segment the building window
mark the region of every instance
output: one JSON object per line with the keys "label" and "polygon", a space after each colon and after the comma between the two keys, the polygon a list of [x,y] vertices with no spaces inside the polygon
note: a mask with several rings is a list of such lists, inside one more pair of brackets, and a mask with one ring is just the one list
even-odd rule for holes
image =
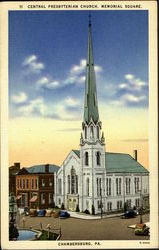
{"label": "building window", "polygon": [[139,191],[139,177],[135,177],[134,181],[135,187],[135,193],[138,193]]}
{"label": "building window", "polygon": [[49,186],[51,187],[53,184],[53,179],[51,178],[49,178]]}
{"label": "building window", "polygon": [[140,206],[140,199],[135,199],[135,205],[138,209]]}
{"label": "building window", "polygon": [[108,202],[107,205],[107,211],[111,211],[112,209],[112,202]]}
{"label": "building window", "polygon": [[45,179],[42,179],[42,187],[45,187]]}
{"label": "building window", "polygon": [[60,206],[61,204],[61,199],[59,197],[58,202]]}
{"label": "building window", "polygon": [[17,188],[19,188],[19,179],[17,179]]}
{"label": "building window", "polygon": [[106,178],[106,190],[107,196],[111,196],[111,178]]}
{"label": "building window", "polygon": [[75,194],[75,175],[72,175],[71,178],[71,194]]}
{"label": "building window", "polygon": [[41,204],[45,204],[45,194],[43,193],[41,193]]}
{"label": "building window", "polygon": [[89,178],[87,178],[86,181],[86,195],[89,196]]}
{"label": "building window", "polygon": [[34,179],[31,179],[31,188],[34,189]]}
{"label": "building window", "polygon": [[91,131],[91,138],[94,138],[94,130],[93,126],[90,127]]}
{"label": "building window", "polygon": [[126,201],[127,206],[130,210],[131,206],[131,199],[130,199]]}
{"label": "building window", "polygon": [[49,204],[52,204],[53,202],[53,193],[49,193]]}
{"label": "building window", "polygon": [[101,207],[101,201],[99,200],[98,199],[97,204],[98,209],[102,208]]}
{"label": "building window", "polygon": [[20,188],[22,188],[22,179],[20,177]]}
{"label": "building window", "polygon": [[38,179],[35,179],[35,188],[38,189]]}
{"label": "building window", "polygon": [[101,178],[97,178],[97,196],[101,196],[102,192],[102,187]]}
{"label": "building window", "polygon": [[130,189],[131,179],[130,178],[126,178],[126,194],[130,194]]}
{"label": "building window", "polygon": [[121,195],[121,178],[116,178],[116,193],[117,195]]}
{"label": "building window", "polygon": [[88,152],[85,152],[85,165],[88,166],[89,164]]}
{"label": "building window", "polygon": [[58,179],[58,194],[61,194],[62,192],[62,180],[60,179]]}
{"label": "building window", "polygon": [[[75,194],[78,193],[78,175],[76,175],[76,172],[74,168],[72,166],[71,173],[71,194]],[[69,179],[68,182],[70,182]],[[68,178],[70,178],[69,176]]]}
{"label": "building window", "polygon": [[70,175],[68,175],[68,192],[70,195]]}
{"label": "building window", "polygon": [[97,165],[100,165],[100,157],[101,153],[98,151],[96,155],[96,159]]}
{"label": "building window", "polygon": [[86,209],[89,210],[89,202],[90,201],[86,200]]}
{"label": "building window", "polygon": [[87,127],[85,127],[85,139],[87,139]]}
{"label": "building window", "polygon": [[117,201],[117,208],[118,210],[122,209],[122,201]]}
{"label": "building window", "polygon": [[99,127],[97,125],[97,137],[99,140]]}
{"label": "building window", "polygon": [[25,189],[25,179],[23,179],[22,182],[22,188]]}
{"label": "building window", "polygon": [[30,180],[26,179],[26,189],[30,188],[29,187],[29,181]]}

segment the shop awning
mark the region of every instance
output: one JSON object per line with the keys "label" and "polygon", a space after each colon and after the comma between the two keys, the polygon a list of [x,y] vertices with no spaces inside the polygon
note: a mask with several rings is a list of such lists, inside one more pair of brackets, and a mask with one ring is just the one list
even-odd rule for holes
{"label": "shop awning", "polygon": [[30,202],[35,202],[37,200],[37,196],[33,196],[30,200]]}
{"label": "shop awning", "polygon": [[22,196],[23,195],[18,195],[16,198],[16,200],[19,200]]}

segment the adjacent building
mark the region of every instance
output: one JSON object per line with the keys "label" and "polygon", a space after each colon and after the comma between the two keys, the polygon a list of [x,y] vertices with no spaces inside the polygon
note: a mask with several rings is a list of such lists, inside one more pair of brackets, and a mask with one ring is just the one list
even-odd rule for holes
{"label": "adjacent building", "polygon": [[9,194],[10,194],[12,193],[15,197],[16,193],[16,176],[20,170],[20,164],[21,163],[17,162],[15,163],[14,164],[14,165],[9,167]]}
{"label": "adjacent building", "polygon": [[55,165],[51,165],[48,164],[44,165],[38,165],[26,168],[22,168],[19,172],[16,177],[16,193],[17,203],[19,207],[38,208],[50,208],[55,206],[54,196],[55,194],[55,186],[56,174],[59,169],[59,167]]}

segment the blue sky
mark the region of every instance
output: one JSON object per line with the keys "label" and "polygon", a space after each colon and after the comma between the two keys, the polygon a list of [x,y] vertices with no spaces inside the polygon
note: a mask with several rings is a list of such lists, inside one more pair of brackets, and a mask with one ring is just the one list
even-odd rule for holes
{"label": "blue sky", "polygon": [[[38,117],[49,118],[59,120],[74,120],[81,119],[83,112],[85,69],[87,55],[88,11],[9,11],[9,81],[10,115],[11,118],[20,117]],[[93,44],[98,95],[98,101],[106,108],[111,106],[123,107],[129,110],[136,109],[147,109],[148,103],[148,11],[114,11],[92,11],[92,24]]]}

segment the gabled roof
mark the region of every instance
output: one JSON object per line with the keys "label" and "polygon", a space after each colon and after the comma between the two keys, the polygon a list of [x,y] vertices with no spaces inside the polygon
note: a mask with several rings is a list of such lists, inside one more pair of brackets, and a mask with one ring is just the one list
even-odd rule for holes
{"label": "gabled roof", "polygon": [[[148,170],[145,168],[131,156],[129,154],[119,153],[114,153],[106,152],[105,155],[105,165],[107,173],[148,173]],[[80,159],[80,151],[78,150],[71,150],[77,155]]]}
{"label": "gabled roof", "polygon": [[105,153],[105,161],[106,169],[108,173],[115,173],[113,172],[119,173],[123,173],[121,172],[128,173],[148,173],[148,170],[146,169],[138,162],[131,156],[129,154],[119,153]]}
{"label": "gabled roof", "polygon": [[77,155],[80,159],[80,151],[78,150],[71,150]]}
{"label": "gabled roof", "polygon": [[[45,165],[47,164],[42,165],[44,164],[40,165],[36,165],[31,167],[24,168],[30,173],[45,173]],[[55,165],[49,164],[49,173],[53,173],[58,171],[59,170],[59,166]]]}

